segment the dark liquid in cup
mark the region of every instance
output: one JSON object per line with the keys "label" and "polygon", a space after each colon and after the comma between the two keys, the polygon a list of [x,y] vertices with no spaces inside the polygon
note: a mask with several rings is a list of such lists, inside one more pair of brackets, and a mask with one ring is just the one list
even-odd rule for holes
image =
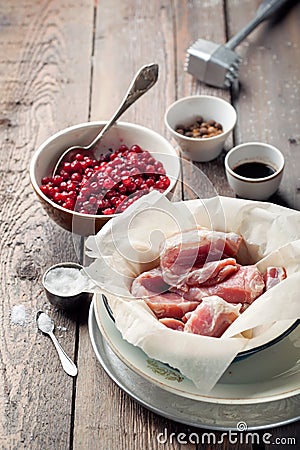
{"label": "dark liquid in cup", "polygon": [[272,167],[264,163],[258,162],[247,162],[239,165],[232,170],[238,175],[249,178],[266,178],[275,173],[275,169]]}

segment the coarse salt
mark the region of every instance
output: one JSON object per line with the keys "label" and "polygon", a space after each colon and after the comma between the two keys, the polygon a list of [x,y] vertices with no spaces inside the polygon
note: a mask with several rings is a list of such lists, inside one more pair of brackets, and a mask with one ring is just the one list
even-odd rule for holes
{"label": "coarse salt", "polygon": [[19,305],[14,305],[11,310],[11,323],[18,325],[23,326],[26,324],[26,313],[25,306],[21,304]]}
{"label": "coarse salt", "polygon": [[45,277],[44,281],[44,285],[46,289],[50,292],[55,295],[62,296],[73,296],[78,294],[89,290],[89,279],[83,275],[79,269],[68,267],[57,267],[50,270]]}

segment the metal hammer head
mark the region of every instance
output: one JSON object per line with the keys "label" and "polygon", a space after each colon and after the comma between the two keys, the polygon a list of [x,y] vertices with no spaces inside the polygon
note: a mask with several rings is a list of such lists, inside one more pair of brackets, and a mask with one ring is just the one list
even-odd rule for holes
{"label": "metal hammer head", "polygon": [[238,78],[238,71],[241,58],[232,50],[226,47],[226,45],[219,45],[207,40],[198,39],[187,51],[185,70],[199,80],[215,87],[228,88],[234,80]]}

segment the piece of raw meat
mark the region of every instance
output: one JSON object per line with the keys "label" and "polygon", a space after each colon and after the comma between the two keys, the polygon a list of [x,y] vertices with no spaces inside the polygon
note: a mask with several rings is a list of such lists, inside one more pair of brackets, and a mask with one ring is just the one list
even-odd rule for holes
{"label": "piece of raw meat", "polygon": [[177,286],[189,271],[193,268],[200,268],[205,262],[216,261],[228,257],[232,257],[236,255],[242,241],[242,237],[232,232],[227,233],[200,228],[180,233],[175,234],[165,240],[161,250],[160,264],[162,271],[162,275],[165,282],[173,286]]}
{"label": "piece of raw meat", "polygon": [[211,296],[203,299],[202,303],[191,313],[184,327],[184,332],[214,337],[221,337],[222,335],[229,326],[239,315],[239,311],[240,305],[232,305],[217,296]]}
{"label": "piece of raw meat", "polygon": [[158,318],[173,318],[178,319],[182,317],[186,312],[194,310],[198,305],[200,301],[196,300],[191,301],[184,299],[181,293],[170,292],[167,290],[169,287],[162,278],[160,268],[156,268],[150,271],[145,272],[138,276],[133,282],[131,288],[131,293],[136,297],[143,298],[149,307]]}
{"label": "piece of raw meat", "polygon": [[146,303],[156,316],[158,318],[168,318],[181,319],[187,312],[192,311],[199,305],[200,301],[196,300],[192,301],[188,301],[179,295],[175,293],[164,293],[160,295],[154,296],[150,298],[143,298]]}
{"label": "piece of raw meat", "polygon": [[287,277],[286,270],[284,267],[268,267],[265,274],[264,273],[265,289],[268,290],[270,289],[282,281]]}
{"label": "piece of raw meat", "polygon": [[[212,286],[202,287],[193,287],[189,288],[183,285],[182,289],[183,295],[186,300],[193,301],[197,300],[199,301],[205,297],[215,295],[219,296],[229,303],[247,303],[251,304],[257,297],[263,293],[265,285],[263,277],[254,264],[249,266],[240,266],[239,270],[224,281]],[[178,288],[173,291],[180,294],[182,288]]]}
{"label": "piece of raw meat", "polygon": [[180,331],[183,331],[184,329],[184,323],[181,321],[176,319],[170,318],[163,318],[158,320],[160,321],[160,322],[169,328]]}
{"label": "piece of raw meat", "polygon": [[181,285],[185,283],[188,286],[211,286],[221,282],[222,281],[238,271],[240,266],[234,258],[228,258],[217,261],[209,262],[204,264],[201,268],[193,270],[187,274],[185,278],[182,278]]}
{"label": "piece of raw meat", "polygon": [[131,293],[136,297],[149,297],[166,292],[170,286],[166,284],[162,277],[162,273],[160,268],[156,268],[149,271],[141,273],[138,277],[133,280],[131,288]]}
{"label": "piece of raw meat", "polygon": [[184,324],[185,323],[187,322],[192,313],[192,311],[188,312],[181,318],[181,320]]}

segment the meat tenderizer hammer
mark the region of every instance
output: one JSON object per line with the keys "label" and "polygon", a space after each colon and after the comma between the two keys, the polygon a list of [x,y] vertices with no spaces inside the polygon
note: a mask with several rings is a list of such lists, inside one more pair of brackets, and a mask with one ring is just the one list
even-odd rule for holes
{"label": "meat tenderizer hammer", "polygon": [[264,0],[257,9],[255,16],[251,22],[250,22],[224,45],[219,45],[213,42],[202,39],[197,40],[187,51],[185,70],[199,80],[212,86],[223,88],[229,88],[234,80],[238,78],[238,71],[241,61],[241,57],[236,54],[234,50],[242,40],[246,38],[259,24],[268,19],[282,6],[288,1],[286,0]]}

